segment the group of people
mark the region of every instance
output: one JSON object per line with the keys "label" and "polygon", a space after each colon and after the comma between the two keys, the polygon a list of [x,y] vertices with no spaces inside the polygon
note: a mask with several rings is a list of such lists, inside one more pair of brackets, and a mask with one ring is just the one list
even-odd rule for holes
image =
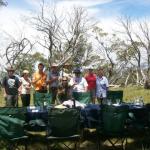
{"label": "group of people", "polygon": [[19,95],[20,95],[22,102],[22,106],[30,106],[31,92],[32,87],[34,88],[34,92],[37,93],[46,93],[48,92],[52,94],[52,103],[54,104],[58,102],[61,103],[69,99],[72,99],[72,93],[75,92],[90,92],[91,98],[91,103],[95,103],[96,98],[100,104],[106,97],[107,95],[108,86],[109,87],[107,78],[104,76],[104,72],[103,68],[100,67],[95,74],[92,67],[88,68],[88,72],[83,75],[83,73],[80,68],[76,68],[72,71],[69,72],[68,69],[69,64],[65,64],[62,70],[60,71],[59,67],[57,64],[53,63],[50,68],[46,73],[44,69],[45,67],[43,63],[39,63],[38,66],[38,70],[34,73],[33,74],[31,79],[30,79],[28,70],[24,70],[21,77],[20,78],[15,75],[15,70],[13,67],[9,67],[6,69],[8,74],[8,75],[3,78],[2,84],[4,97],[6,101],[6,106],[9,107],[14,107],[18,106],[18,99]]}

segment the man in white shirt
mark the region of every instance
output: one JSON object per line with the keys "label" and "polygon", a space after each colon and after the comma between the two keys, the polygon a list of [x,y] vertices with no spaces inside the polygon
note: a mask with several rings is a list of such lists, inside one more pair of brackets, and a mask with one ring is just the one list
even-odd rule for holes
{"label": "man in white shirt", "polygon": [[107,95],[108,88],[109,86],[107,78],[104,76],[103,68],[99,68],[98,70],[98,74],[96,80],[96,95],[97,99],[101,104],[103,100],[106,99]]}
{"label": "man in white shirt", "polygon": [[74,71],[75,75],[75,77],[71,78],[70,82],[69,83],[69,84],[72,88],[72,92],[87,92],[88,83],[87,82],[85,78],[81,76],[81,72],[80,68],[76,68]]}

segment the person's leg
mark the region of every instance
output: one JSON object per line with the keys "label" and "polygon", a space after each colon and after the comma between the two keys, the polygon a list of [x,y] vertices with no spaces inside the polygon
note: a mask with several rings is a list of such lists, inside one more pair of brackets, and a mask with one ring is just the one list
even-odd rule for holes
{"label": "person's leg", "polygon": [[90,91],[91,95],[92,103],[95,104],[96,92],[96,91],[97,90],[93,89]]}
{"label": "person's leg", "polygon": [[52,104],[55,104],[56,99],[57,95],[57,88],[53,87],[51,88],[52,98]]}
{"label": "person's leg", "polygon": [[103,98],[99,97],[97,97],[98,102],[101,106],[103,103]]}
{"label": "person's leg", "polygon": [[14,95],[13,102],[14,106],[13,104],[14,107],[18,107],[18,95]]}
{"label": "person's leg", "polygon": [[23,94],[21,95],[22,105],[24,107],[26,107],[30,105],[30,94]]}
{"label": "person's leg", "polygon": [[26,104],[26,98],[25,94],[21,94],[21,99],[23,108]]}
{"label": "person's leg", "polygon": [[7,95],[6,100],[6,107],[17,107],[18,105],[18,95]]}
{"label": "person's leg", "polygon": [[6,107],[12,107],[13,106],[12,103],[12,95],[7,95],[6,100]]}
{"label": "person's leg", "polygon": [[30,106],[30,101],[31,97],[30,94],[26,94],[26,98],[27,102],[26,100],[26,106]]}

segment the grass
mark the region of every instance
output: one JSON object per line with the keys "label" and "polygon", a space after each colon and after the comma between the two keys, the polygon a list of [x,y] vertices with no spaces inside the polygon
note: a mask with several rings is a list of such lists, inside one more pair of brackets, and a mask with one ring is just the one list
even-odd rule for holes
{"label": "grass", "polygon": [[[130,87],[122,88],[115,89],[116,90],[123,90],[123,101],[128,102],[129,102],[133,100],[138,97],[143,97],[144,103],[147,104],[145,103],[150,103],[150,90],[146,89],[142,88],[144,87],[131,86]],[[110,89],[110,90],[114,90],[114,89]]]}
{"label": "grass", "polygon": [[[111,88],[110,90],[123,90],[123,101],[128,102],[129,102],[133,100],[137,97],[138,97],[142,96],[144,100],[145,105],[146,103],[150,103],[150,90],[146,89],[142,88],[144,87],[131,86],[129,87],[123,88],[119,88],[115,89]],[[5,106],[5,101],[3,97],[1,90],[0,92],[0,106]],[[21,100],[19,97],[18,103],[19,101],[19,106],[23,105],[21,104]],[[31,105],[33,105],[33,99],[31,96]]]}

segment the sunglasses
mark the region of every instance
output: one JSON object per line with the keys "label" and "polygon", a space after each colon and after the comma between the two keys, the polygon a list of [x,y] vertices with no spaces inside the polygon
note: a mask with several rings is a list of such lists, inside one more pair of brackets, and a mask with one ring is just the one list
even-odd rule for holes
{"label": "sunglasses", "polygon": [[15,72],[13,70],[9,70],[8,72]]}

